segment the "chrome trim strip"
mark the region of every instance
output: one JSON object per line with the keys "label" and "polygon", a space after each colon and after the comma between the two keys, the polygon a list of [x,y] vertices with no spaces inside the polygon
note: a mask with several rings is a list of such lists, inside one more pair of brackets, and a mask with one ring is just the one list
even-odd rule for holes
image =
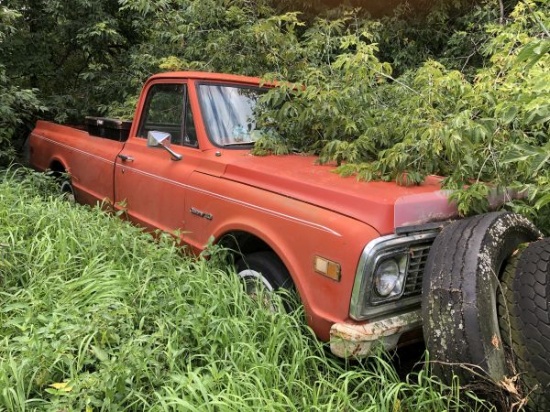
{"label": "chrome trim strip", "polygon": [[138,168],[108,160],[108,159],[92,154],[63,143],[56,141],[44,136],[38,135],[37,136],[52,143],[73,151],[89,156],[113,165],[115,169],[118,167],[165,182],[169,184],[199,193],[214,197],[226,201],[234,203],[247,208],[256,210],[274,216],[319,230],[341,238],[342,234],[331,228],[317,223],[278,212],[272,209],[265,208],[254,204],[248,203],[238,199],[202,189],[183,183],[144,171]]}
{"label": "chrome trim strip", "polygon": [[[270,209],[246,202],[233,197],[227,196],[214,192],[206,190],[157,175],[133,167],[120,164],[120,167],[124,167],[125,170],[150,177],[162,181],[166,183],[202,194],[233,203],[249,209],[255,210],[290,221],[294,222],[314,228],[318,230],[326,232],[338,237],[342,237],[342,234],[331,228],[314,222],[299,218]],[[118,162],[115,167],[119,167]],[[238,184],[243,184],[240,182],[235,182]],[[224,179],[222,176],[220,179]],[[260,188],[259,190],[265,190]],[[296,200],[298,202],[302,201]]]}
{"label": "chrome trim strip", "polygon": [[115,160],[110,160],[104,157],[88,152],[82,150],[61,142],[52,139],[46,136],[36,134],[37,137],[42,139],[52,144],[60,146],[70,151],[72,151],[89,157],[94,158],[110,165],[115,165]]}

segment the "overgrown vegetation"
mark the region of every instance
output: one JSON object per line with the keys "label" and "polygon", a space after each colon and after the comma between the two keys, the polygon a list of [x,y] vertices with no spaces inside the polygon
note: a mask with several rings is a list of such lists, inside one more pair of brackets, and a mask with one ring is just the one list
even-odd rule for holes
{"label": "overgrown vegetation", "polygon": [[[0,62],[0,94],[1,98],[0,103],[0,164],[8,164],[13,158],[15,154],[12,140],[18,127],[32,120],[36,113],[44,109],[35,95],[35,91],[30,89],[23,89],[19,86],[13,83],[7,75],[5,66]],[[17,20],[20,16],[17,12],[0,7],[0,45],[11,35],[16,31],[14,26]]]}
{"label": "overgrown vegetation", "polygon": [[[550,34],[550,6],[545,0],[513,0],[473,2],[462,0],[437,2],[429,9],[412,9],[404,3],[382,17],[372,18],[364,10],[341,7],[319,11],[318,5],[284,2],[237,0],[114,0],[65,2],[38,0],[16,0],[0,9],[0,78],[3,95],[0,112],[5,113],[0,143],[5,150],[8,140],[27,133],[16,126],[47,106],[45,117],[77,123],[85,114],[107,114],[131,118],[137,93],[146,76],[161,70],[194,69],[248,74],[281,81],[283,86],[266,96],[263,125],[274,131],[256,147],[257,154],[311,151],[320,154],[320,161],[338,164],[340,173],[364,179],[395,180],[403,184],[419,184],[428,173],[446,176],[445,187],[453,189],[461,211],[466,214],[486,209],[489,188],[512,188],[525,194],[521,200],[504,199],[509,207],[534,219],[543,228],[549,225],[550,190],[547,160],[550,115]],[[300,5],[301,13],[292,9]]]}
{"label": "overgrown vegetation", "polygon": [[[529,0],[518,3],[502,24],[497,22],[493,4],[489,3],[475,8],[469,16],[481,16],[489,22],[483,26],[483,36],[470,56],[481,60],[482,66],[457,69],[459,60],[443,56],[448,67],[432,58],[417,68],[412,67],[397,78],[392,77],[391,65],[380,60],[378,47],[372,41],[376,36],[368,25],[351,32],[348,19],[340,20],[339,31],[334,30],[334,42],[325,65],[309,65],[295,77],[300,87],[294,84],[274,90],[266,98],[265,124],[277,130],[277,138],[269,137],[257,146],[256,152],[312,151],[320,155],[320,162],[335,162],[340,173],[368,180],[393,180],[403,184],[420,184],[429,173],[445,176],[445,187],[454,190],[461,212],[465,214],[487,210],[489,192],[493,189],[511,188],[526,193],[522,200],[503,199],[511,207],[533,218],[542,227],[548,227],[548,213],[546,207],[550,200],[547,170],[548,135],[550,124],[550,74],[550,7],[547,2]],[[458,32],[447,38],[448,51],[452,51],[460,39],[465,40],[464,33]]]}
{"label": "overgrown vegetation", "polygon": [[75,206],[52,194],[51,185],[45,177],[17,170],[9,170],[0,176],[0,269],[2,280],[0,323],[0,408],[9,411],[34,410],[187,410],[191,411],[304,410],[428,410],[438,411],[489,410],[490,406],[457,387],[446,387],[429,377],[426,369],[410,374],[403,383],[384,355],[372,358],[364,365],[347,365],[329,355],[304,325],[301,313],[273,313],[245,294],[237,278],[228,270],[221,270],[217,260],[185,259],[170,237],[161,235],[155,244],[150,235],[118,219],[113,219],[97,208]]}
{"label": "overgrown vegetation", "polygon": [[[549,128],[550,124],[550,3],[543,0],[438,1],[430,10],[413,9],[404,3],[383,17],[371,18],[365,10],[349,8],[318,9],[315,2],[251,0],[13,0],[0,3],[0,163],[10,162],[37,117],[69,123],[79,123],[85,114],[131,118],[139,89],[148,76],[158,71],[195,69],[257,75],[281,85],[267,94],[262,107],[262,125],[271,132],[256,145],[256,154],[302,151],[318,153],[321,162],[334,164],[340,173],[364,179],[394,180],[402,184],[420,184],[427,174],[442,174],[465,215],[487,209],[487,194],[492,190],[504,199],[506,206],[532,218],[543,231],[550,226]],[[241,294],[240,286],[213,262],[184,260],[167,237],[154,246],[146,235],[95,210],[70,207],[51,196],[40,178],[4,177],[0,195],[3,301],[0,353],[0,404],[7,409],[191,409],[307,409],[460,410],[469,395],[436,384],[424,371],[401,382],[385,359],[370,360],[365,370],[340,364],[326,355],[298,317],[267,313]],[[211,291],[212,281],[222,286]]]}

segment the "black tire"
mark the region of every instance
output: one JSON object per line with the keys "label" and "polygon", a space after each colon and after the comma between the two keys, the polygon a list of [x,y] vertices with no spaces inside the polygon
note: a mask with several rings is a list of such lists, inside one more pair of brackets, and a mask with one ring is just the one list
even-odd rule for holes
{"label": "black tire", "polygon": [[74,194],[74,189],[70,180],[67,176],[61,176],[59,180],[59,185],[61,194],[64,198],[73,203],[76,202],[75,193]]}
{"label": "black tire", "polygon": [[516,214],[500,212],[493,212],[457,221],[445,227],[435,240],[428,257],[423,282],[422,307],[424,323],[423,328],[426,345],[434,365],[434,371],[447,382],[451,381],[453,375],[458,375],[463,383],[472,381],[480,375],[485,375],[498,382],[510,373],[499,328],[497,304],[497,290],[501,274],[507,260],[522,243],[533,241],[541,235],[530,221]]}
{"label": "black tire", "polygon": [[[291,276],[282,261],[272,252],[265,251],[253,253],[244,257],[237,262],[236,267],[236,271],[243,281],[244,281],[247,293],[254,295],[260,293],[264,294],[264,299],[277,291],[283,290],[287,292],[283,297],[283,305],[288,312],[294,308],[293,299],[295,288]],[[273,302],[265,302],[270,306]],[[262,290],[258,291],[259,286]]]}
{"label": "black tire", "polygon": [[498,311],[498,316],[501,335],[504,344],[509,356],[509,372],[513,375],[517,375],[523,368],[522,359],[524,358],[522,347],[517,340],[519,327],[519,323],[513,295],[513,284],[516,273],[517,264],[520,253],[517,253],[509,259],[502,274],[501,279],[500,289],[497,293]]}
{"label": "black tire", "polygon": [[29,134],[24,141],[24,142],[21,148],[22,158],[23,165],[27,167],[30,167],[30,134]]}
{"label": "black tire", "polygon": [[53,177],[54,181],[58,188],[60,195],[65,199],[73,203],[76,202],[75,194],[70,174],[66,172],[64,166],[58,164],[56,165],[52,165],[51,171],[47,172]]}
{"label": "black tire", "polygon": [[508,374],[510,377],[509,384],[513,385],[513,389],[509,388],[507,390],[506,409],[515,409],[510,405],[521,405],[525,404],[527,390],[524,384],[524,375],[526,368],[524,347],[518,340],[520,327],[513,295],[513,284],[516,276],[517,264],[521,252],[527,244],[523,244],[520,248],[507,262],[502,274],[501,279],[500,287],[497,291],[498,313],[498,317],[501,335],[506,355],[508,370]]}
{"label": "black tire", "polygon": [[513,298],[511,312],[513,320],[512,327],[512,348],[517,354],[520,377],[525,387],[525,393],[532,401],[531,405],[539,410],[547,410],[550,406],[550,239],[546,238],[530,244],[523,252],[518,259],[516,273],[513,283]]}

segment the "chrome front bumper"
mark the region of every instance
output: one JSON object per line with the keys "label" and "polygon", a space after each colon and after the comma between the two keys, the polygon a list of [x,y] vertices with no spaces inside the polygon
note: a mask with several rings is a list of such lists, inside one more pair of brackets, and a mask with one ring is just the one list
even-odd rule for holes
{"label": "chrome front bumper", "polygon": [[363,357],[368,356],[376,345],[382,345],[386,350],[395,348],[402,334],[406,332],[420,328],[422,324],[421,309],[363,324],[337,323],[331,327],[330,336],[330,347],[333,354],[340,357]]}

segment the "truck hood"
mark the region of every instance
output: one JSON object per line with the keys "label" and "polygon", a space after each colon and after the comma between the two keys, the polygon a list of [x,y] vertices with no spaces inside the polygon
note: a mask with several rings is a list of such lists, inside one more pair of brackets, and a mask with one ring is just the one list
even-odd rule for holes
{"label": "truck hood", "polygon": [[422,224],[428,222],[447,219],[457,215],[456,206],[448,202],[448,193],[441,190],[441,177],[429,176],[422,185],[401,186],[393,182],[362,182],[353,177],[342,177],[334,172],[334,166],[317,165],[317,157],[296,155],[258,157],[247,155],[234,158],[226,165],[223,178],[253,186],[318,206],[355,219],[370,225],[382,235],[393,233],[396,227]]}

